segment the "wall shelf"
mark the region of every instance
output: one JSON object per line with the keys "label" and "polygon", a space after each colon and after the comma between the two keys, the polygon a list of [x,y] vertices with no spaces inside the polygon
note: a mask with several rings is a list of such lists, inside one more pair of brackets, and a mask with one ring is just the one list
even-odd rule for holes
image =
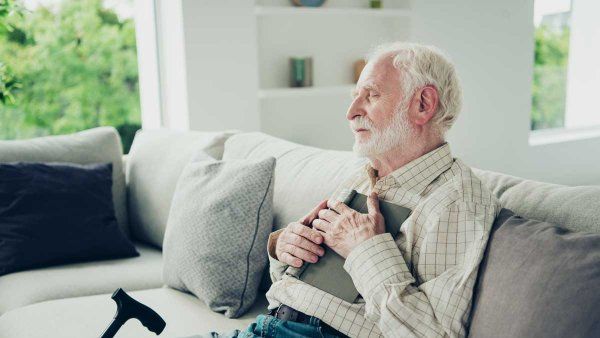
{"label": "wall shelf", "polygon": [[[261,131],[274,136],[282,137],[294,142],[332,149],[351,150],[354,138],[349,128],[346,113],[352,101],[351,92],[354,87],[354,63],[362,58],[373,46],[385,42],[410,40],[413,11],[410,0],[385,0],[385,8],[377,9],[367,8],[367,0],[328,0],[324,7],[293,7],[288,0],[254,0],[250,13],[256,30],[257,80],[256,99]],[[313,62],[313,87],[289,87],[290,67],[290,57],[311,57]]]}
{"label": "wall shelf", "polygon": [[286,15],[354,15],[380,17],[390,17],[394,18],[403,17],[410,17],[411,11],[407,9],[401,9],[397,8],[389,9],[354,8],[345,8],[321,7],[317,8],[303,7],[264,6],[255,6],[255,14],[260,17],[261,16]]}
{"label": "wall shelf", "polygon": [[260,99],[281,98],[286,98],[309,97],[321,95],[337,95],[350,97],[351,91],[355,86],[354,84],[349,84],[347,85],[314,87],[298,87],[282,88],[260,89],[258,95]]}

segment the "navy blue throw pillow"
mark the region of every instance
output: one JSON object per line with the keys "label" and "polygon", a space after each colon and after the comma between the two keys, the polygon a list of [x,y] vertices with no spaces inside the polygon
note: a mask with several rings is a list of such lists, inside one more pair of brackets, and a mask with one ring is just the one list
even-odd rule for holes
{"label": "navy blue throw pillow", "polygon": [[10,273],[35,268],[86,261],[140,256],[133,245],[117,225],[112,198],[112,163],[81,165],[66,163],[2,163],[0,167],[0,276]]}

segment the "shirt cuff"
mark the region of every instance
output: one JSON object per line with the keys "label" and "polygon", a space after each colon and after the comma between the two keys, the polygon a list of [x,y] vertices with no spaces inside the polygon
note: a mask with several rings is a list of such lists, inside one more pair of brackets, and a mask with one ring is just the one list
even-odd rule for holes
{"label": "shirt cuff", "polygon": [[275,251],[276,245],[276,241],[279,236],[284,229],[280,229],[270,233],[268,237],[267,249],[270,257],[276,260],[276,255]]}
{"label": "shirt cuff", "polygon": [[[271,233],[268,238],[268,242],[267,246],[268,256],[270,266],[271,278],[276,280],[280,279],[288,265],[278,260],[275,253],[276,241],[280,233],[285,229],[280,229]],[[277,276],[273,276],[274,273]]]}
{"label": "shirt cuff", "polygon": [[384,233],[375,236],[361,243],[351,251],[346,259],[343,267],[348,272],[359,292],[365,298],[369,297],[375,292],[376,288],[383,286],[385,282],[393,279],[395,282],[404,280],[411,283],[412,276],[408,270],[406,263],[398,247],[390,233]]}

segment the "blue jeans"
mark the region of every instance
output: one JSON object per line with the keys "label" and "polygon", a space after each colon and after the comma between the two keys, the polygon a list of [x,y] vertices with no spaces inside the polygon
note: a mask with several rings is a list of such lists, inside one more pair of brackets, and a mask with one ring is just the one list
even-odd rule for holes
{"label": "blue jeans", "polygon": [[247,338],[264,337],[273,338],[288,337],[293,338],[308,337],[331,338],[340,337],[322,332],[321,323],[319,318],[311,316],[309,323],[305,324],[286,320],[282,320],[273,316],[264,314],[260,314],[256,318],[254,322],[250,323],[244,331],[236,330],[222,334],[216,332],[212,332],[202,335],[197,335],[186,338]]}

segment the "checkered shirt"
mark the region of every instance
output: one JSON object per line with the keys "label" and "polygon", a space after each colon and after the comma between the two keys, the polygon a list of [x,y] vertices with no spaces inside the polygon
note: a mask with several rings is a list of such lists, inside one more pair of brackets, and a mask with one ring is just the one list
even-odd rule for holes
{"label": "checkered shirt", "polygon": [[402,225],[396,240],[388,233],[377,235],[361,243],[351,251],[344,264],[360,294],[354,302],[349,303],[299,280],[296,274],[299,270],[277,260],[274,252],[276,239],[282,229],[270,234],[268,247],[272,285],[266,295],[271,310],[282,303],[320,319],[334,328],[351,337],[465,337],[478,268],[483,257],[492,224],[500,209],[498,200],[460,159],[453,158],[448,143],[444,144],[412,161],[382,178],[378,178],[376,170],[367,163],[364,168],[337,188],[330,198],[342,200],[341,192],[352,188],[365,195],[376,190],[379,198],[411,209],[413,213]]}

